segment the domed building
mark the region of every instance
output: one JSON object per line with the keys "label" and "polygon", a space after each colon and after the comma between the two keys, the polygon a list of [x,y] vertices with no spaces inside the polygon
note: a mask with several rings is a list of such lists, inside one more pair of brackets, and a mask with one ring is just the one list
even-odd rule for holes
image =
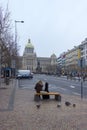
{"label": "domed building", "polygon": [[55,54],[52,54],[51,57],[37,57],[36,53],[34,51],[34,46],[32,44],[30,39],[29,38],[28,42],[25,47],[23,55],[22,65],[22,69],[27,69],[28,71],[28,69],[32,71],[30,72],[39,73],[51,73],[49,72],[54,73],[55,73],[56,69],[54,72],[54,68],[56,67],[57,63],[57,58]]}
{"label": "domed building", "polygon": [[23,55],[22,68],[23,69],[32,70],[30,71],[35,72],[36,71],[37,63],[37,57],[35,52],[34,51],[34,47],[31,42],[29,38],[28,42],[25,47]]}

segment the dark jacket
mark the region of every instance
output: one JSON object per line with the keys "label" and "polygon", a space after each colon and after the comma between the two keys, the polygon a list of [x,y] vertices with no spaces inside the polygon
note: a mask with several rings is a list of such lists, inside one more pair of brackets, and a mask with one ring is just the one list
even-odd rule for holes
{"label": "dark jacket", "polygon": [[[49,84],[47,82],[45,83],[45,87],[44,91],[49,92],[48,87]],[[49,95],[43,95],[43,99],[49,99],[50,98]]]}
{"label": "dark jacket", "polygon": [[36,92],[39,93],[40,93],[41,90],[42,92],[43,85],[38,83],[36,83],[35,88]]}

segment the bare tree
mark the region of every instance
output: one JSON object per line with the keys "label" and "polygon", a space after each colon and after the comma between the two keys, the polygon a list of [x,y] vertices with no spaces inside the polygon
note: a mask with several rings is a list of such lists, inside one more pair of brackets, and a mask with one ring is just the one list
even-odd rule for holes
{"label": "bare tree", "polygon": [[2,8],[1,6],[0,9],[0,44],[2,52],[2,63],[4,66],[8,66],[11,67],[11,60],[14,58],[16,61],[18,53],[17,51],[19,50],[16,49],[14,40],[13,35],[11,30],[11,26],[10,13],[8,10],[8,5],[5,12]]}

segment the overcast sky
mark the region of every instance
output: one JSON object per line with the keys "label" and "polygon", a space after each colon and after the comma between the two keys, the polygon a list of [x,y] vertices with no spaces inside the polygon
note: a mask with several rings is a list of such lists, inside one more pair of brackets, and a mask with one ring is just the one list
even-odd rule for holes
{"label": "overcast sky", "polygon": [[31,43],[33,44],[35,49],[34,49],[38,57],[39,56],[43,57],[47,57],[51,56],[51,54],[55,53],[57,57],[63,52],[65,51],[65,53],[68,49],[72,49],[75,46],[79,45],[87,36],[87,0],[0,0],[0,3],[4,9],[5,9],[8,2],[9,11],[11,12],[11,17],[13,24],[13,31],[15,30],[14,28],[15,24],[14,20],[24,20],[24,23],[17,23],[17,31],[19,39],[19,43],[17,43],[21,46],[20,51],[20,55],[22,55],[24,50],[25,45],[26,45],[29,38],[31,39]]}

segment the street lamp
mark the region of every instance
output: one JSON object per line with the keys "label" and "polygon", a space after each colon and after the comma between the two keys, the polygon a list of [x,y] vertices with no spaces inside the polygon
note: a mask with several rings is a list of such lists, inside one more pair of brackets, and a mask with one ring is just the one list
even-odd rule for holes
{"label": "street lamp", "polygon": [[[17,52],[17,23],[24,23],[24,21],[20,21],[19,20],[17,21],[17,20],[15,20],[15,48]],[[17,66],[15,67],[16,68]],[[17,65],[17,64],[16,64]]]}
{"label": "street lamp", "polygon": [[81,50],[83,50],[83,47],[81,46],[79,46],[78,53],[78,58],[80,62],[81,75],[81,99],[83,99],[83,75],[82,71],[83,65],[83,58],[81,56]]}
{"label": "street lamp", "polygon": [[16,50],[17,48],[17,23],[24,23],[24,21],[16,21],[15,19],[15,40]]}
{"label": "street lamp", "polygon": [[81,73],[81,98],[83,98],[83,75],[82,71],[83,65],[83,58],[81,57],[80,61]]}

